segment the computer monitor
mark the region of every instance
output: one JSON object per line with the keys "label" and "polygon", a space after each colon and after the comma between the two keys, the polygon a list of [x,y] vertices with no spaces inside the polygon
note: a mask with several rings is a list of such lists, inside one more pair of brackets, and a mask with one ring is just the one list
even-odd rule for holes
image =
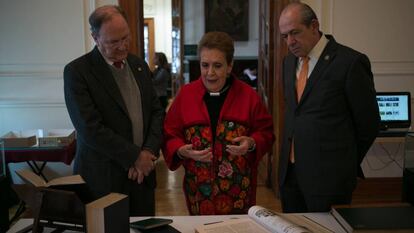
{"label": "computer monitor", "polygon": [[377,92],[376,97],[379,109],[381,120],[381,129],[384,130],[391,128],[409,128],[411,124],[411,99],[410,92]]}

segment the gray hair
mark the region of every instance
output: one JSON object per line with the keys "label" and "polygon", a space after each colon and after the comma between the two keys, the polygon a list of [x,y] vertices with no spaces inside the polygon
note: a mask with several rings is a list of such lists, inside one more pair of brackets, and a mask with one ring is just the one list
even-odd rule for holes
{"label": "gray hair", "polygon": [[308,5],[304,3],[300,2],[293,2],[286,6],[284,10],[282,11],[284,12],[293,8],[299,8],[300,11],[302,24],[308,27],[310,26],[313,20],[318,20],[318,19],[315,13],[312,8]]}
{"label": "gray hair", "polygon": [[101,28],[102,24],[110,20],[111,20],[114,15],[121,15],[127,22],[127,17],[125,11],[120,7],[116,5],[106,5],[95,9],[95,10],[89,17],[90,31],[91,29],[92,34],[98,35]]}

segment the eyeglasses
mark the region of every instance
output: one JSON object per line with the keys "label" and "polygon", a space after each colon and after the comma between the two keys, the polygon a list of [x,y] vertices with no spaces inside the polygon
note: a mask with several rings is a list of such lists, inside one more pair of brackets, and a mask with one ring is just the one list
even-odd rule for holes
{"label": "eyeglasses", "polygon": [[103,40],[103,43],[107,46],[111,47],[112,48],[118,47],[122,45],[124,45],[124,43],[129,43],[130,41],[130,35],[128,35],[118,40],[108,40],[110,41]]}

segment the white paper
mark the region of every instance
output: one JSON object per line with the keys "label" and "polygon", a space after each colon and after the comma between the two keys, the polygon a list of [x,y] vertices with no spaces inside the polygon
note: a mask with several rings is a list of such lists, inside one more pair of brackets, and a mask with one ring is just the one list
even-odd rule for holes
{"label": "white paper", "polygon": [[254,206],[249,209],[248,214],[252,219],[261,224],[265,227],[272,232],[283,233],[310,233],[312,232],[304,227],[300,226],[299,226],[281,217],[276,213],[269,210],[260,206]]}

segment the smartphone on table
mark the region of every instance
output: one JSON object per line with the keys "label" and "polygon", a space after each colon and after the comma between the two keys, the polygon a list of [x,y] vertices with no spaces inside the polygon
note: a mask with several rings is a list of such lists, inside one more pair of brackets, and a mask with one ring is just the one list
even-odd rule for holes
{"label": "smartphone on table", "polygon": [[146,231],[144,230],[148,230],[163,226],[165,226],[173,222],[173,220],[172,219],[156,218],[147,218],[149,219],[145,219],[136,221],[130,223],[130,227],[136,229]]}

